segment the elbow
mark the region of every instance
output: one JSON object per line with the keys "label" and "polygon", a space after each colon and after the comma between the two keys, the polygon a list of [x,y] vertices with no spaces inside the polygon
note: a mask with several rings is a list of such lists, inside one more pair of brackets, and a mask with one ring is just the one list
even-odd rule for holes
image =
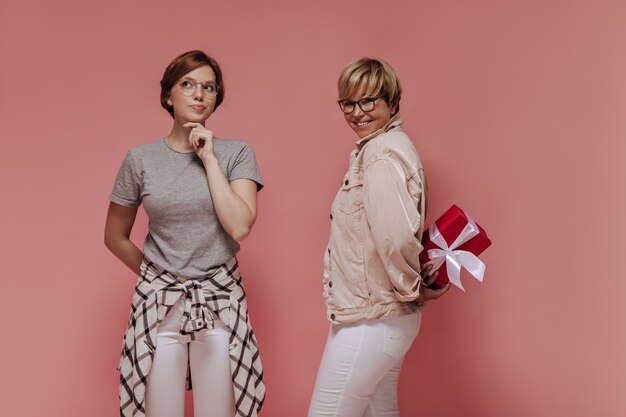
{"label": "elbow", "polygon": [[111,252],[115,254],[117,249],[123,244],[122,241],[130,239],[119,235],[111,231],[105,231],[104,238],[104,244],[107,249]]}
{"label": "elbow", "polygon": [[104,244],[107,249],[112,252],[114,252],[115,244],[116,240],[109,235],[111,234],[105,233],[104,238]]}
{"label": "elbow", "polygon": [[416,300],[420,297],[421,277],[418,272],[417,277],[411,278],[407,275],[404,279],[394,284],[394,294],[396,299],[401,302],[411,302]]}
{"label": "elbow", "polygon": [[242,221],[237,224],[234,224],[226,230],[233,240],[240,242],[246,239],[250,234],[255,221],[255,217]]}
{"label": "elbow", "polygon": [[235,241],[240,242],[246,239],[249,235],[251,231],[251,227],[242,227],[229,233],[230,235]]}
{"label": "elbow", "polygon": [[400,292],[396,290],[395,289],[394,293],[397,300],[401,302],[410,302],[414,301],[418,299],[420,295],[419,291]]}

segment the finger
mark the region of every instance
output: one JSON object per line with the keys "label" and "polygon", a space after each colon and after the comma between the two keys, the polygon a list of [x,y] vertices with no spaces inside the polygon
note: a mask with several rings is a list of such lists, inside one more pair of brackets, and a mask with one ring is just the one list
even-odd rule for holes
{"label": "finger", "polygon": [[196,134],[196,128],[192,128],[190,132],[189,131],[188,139],[190,142],[191,143],[193,141]]}
{"label": "finger", "polygon": [[428,276],[426,280],[426,285],[432,285],[433,282],[437,281],[437,279],[439,276],[439,271],[435,271],[435,273],[431,275]]}
{"label": "finger", "polygon": [[194,128],[203,127],[202,124],[195,122],[188,122],[184,124],[183,127],[190,128],[188,127]]}
{"label": "finger", "polygon": [[197,134],[191,134],[189,138],[190,144],[193,148],[194,150],[198,151],[200,148],[200,140]]}
{"label": "finger", "polygon": [[193,128],[191,132],[189,138],[190,136],[190,140],[195,147],[199,147],[201,146],[201,142],[204,138],[203,139],[204,133],[197,128]]}
{"label": "finger", "polygon": [[448,282],[438,291],[440,291],[440,295],[438,296],[441,296],[447,292],[450,288],[452,283]]}
{"label": "finger", "polygon": [[213,132],[209,130],[205,129],[204,128],[201,132],[201,137],[206,140],[212,140],[213,138]]}
{"label": "finger", "polygon": [[205,140],[210,140],[213,138],[213,134],[211,130],[206,130],[204,127],[200,126],[201,127],[196,127],[191,130],[189,136],[195,138],[196,141],[201,139],[207,141]]}
{"label": "finger", "polygon": [[195,129],[194,136],[194,140],[196,148],[201,146],[202,134],[202,133]]}
{"label": "finger", "polygon": [[436,272],[431,275],[427,275],[423,276],[424,283],[426,286],[430,286],[433,282],[435,282],[438,276],[438,271],[434,271]]}
{"label": "finger", "polygon": [[430,286],[434,281],[433,277],[431,276],[427,276],[423,277],[424,284],[427,286]]}

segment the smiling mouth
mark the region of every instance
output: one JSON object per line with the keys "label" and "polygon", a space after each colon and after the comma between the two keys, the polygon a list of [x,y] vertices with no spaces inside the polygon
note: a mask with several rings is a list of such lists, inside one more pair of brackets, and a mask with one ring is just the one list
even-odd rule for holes
{"label": "smiling mouth", "polygon": [[361,122],[354,122],[355,125],[359,127],[365,126],[371,123],[373,121],[363,121]]}

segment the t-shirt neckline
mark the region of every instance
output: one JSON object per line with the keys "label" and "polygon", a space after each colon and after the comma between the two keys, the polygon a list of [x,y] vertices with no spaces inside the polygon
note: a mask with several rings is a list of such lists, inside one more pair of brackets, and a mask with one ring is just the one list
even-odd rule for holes
{"label": "t-shirt neckline", "polygon": [[163,142],[166,147],[166,148],[175,153],[183,155],[191,155],[195,154],[195,151],[185,152],[178,151],[174,149],[170,146],[168,141],[167,136],[165,137],[163,137]]}

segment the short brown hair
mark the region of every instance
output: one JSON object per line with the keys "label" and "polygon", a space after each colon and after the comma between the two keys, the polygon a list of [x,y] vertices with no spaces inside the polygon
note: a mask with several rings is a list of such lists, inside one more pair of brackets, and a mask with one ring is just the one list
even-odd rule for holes
{"label": "short brown hair", "polygon": [[215,103],[214,109],[215,111],[224,99],[225,90],[222,73],[217,61],[203,52],[198,50],[192,50],[184,53],[173,59],[164,71],[162,79],[160,82],[161,88],[160,100],[162,107],[168,111],[173,118],[174,116],[174,111],[172,106],[167,103],[172,89],[177,82],[187,73],[203,66],[209,66],[213,71],[215,75],[215,81],[218,86],[218,92]]}
{"label": "short brown hair", "polygon": [[338,89],[339,99],[343,100],[347,99],[357,92],[359,88],[363,85],[365,95],[371,97],[379,96],[384,98],[394,114],[399,112],[402,89],[400,81],[396,73],[390,65],[382,60],[367,58],[362,58],[349,64],[341,73],[338,82]]}

